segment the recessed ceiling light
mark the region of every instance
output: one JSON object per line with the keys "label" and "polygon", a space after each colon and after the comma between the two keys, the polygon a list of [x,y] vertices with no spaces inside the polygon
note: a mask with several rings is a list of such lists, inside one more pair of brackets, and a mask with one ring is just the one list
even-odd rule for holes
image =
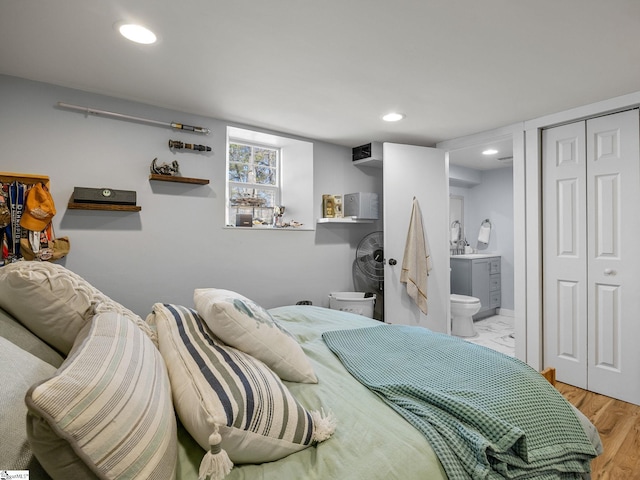
{"label": "recessed ceiling light", "polygon": [[386,114],[382,118],[383,120],[389,122],[395,122],[401,120],[406,117],[404,116],[406,115],[399,113],[394,112]]}
{"label": "recessed ceiling light", "polygon": [[494,149],[487,149],[482,152],[483,155],[493,155],[498,153],[498,151]]}
{"label": "recessed ceiling light", "polygon": [[120,33],[126,38],[134,42],[142,44],[152,44],[156,42],[157,38],[153,32],[146,28],[140,25],[134,24],[123,24],[118,27]]}

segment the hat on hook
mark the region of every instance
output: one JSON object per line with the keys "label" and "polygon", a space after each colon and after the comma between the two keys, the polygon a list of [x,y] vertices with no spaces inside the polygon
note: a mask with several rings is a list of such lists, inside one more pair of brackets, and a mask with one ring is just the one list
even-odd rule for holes
{"label": "hat on hook", "polygon": [[52,196],[46,186],[42,183],[38,183],[31,188],[28,192],[23,213],[21,217],[20,224],[23,228],[34,231],[43,231],[51,221],[52,217],[56,214],[56,211]]}

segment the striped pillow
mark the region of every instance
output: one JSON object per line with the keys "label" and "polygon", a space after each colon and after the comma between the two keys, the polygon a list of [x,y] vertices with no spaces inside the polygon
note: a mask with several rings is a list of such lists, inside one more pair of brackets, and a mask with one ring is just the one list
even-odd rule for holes
{"label": "striped pillow", "polygon": [[53,478],[91,478],[124,479],[141,478],[172,479],[176,476],[177,453],[177,432],[168,376],[162,357],[149,338],[129,318],[114,312],[98,314],[80,331],[69,356],[53,377],[29,388],[25,400],[28,408],[27,423],[27,434],[36,458]]}
{"label": "striped pillow", "polygon": [[196,441],[207,451],[210,447],[210,438],[218,429],[222,447],[234,463],[260,463],[279,459],[329,437],[335,427],[332,416],[324,417],[317,412],[309,412],[298,403],[278,377],[263,363],[247,354],[224,344],[214,336],[195,310],[180,306],[156,303],[148,320],[157,325],[160,350],[167,365],[177,413],[182,423]]}

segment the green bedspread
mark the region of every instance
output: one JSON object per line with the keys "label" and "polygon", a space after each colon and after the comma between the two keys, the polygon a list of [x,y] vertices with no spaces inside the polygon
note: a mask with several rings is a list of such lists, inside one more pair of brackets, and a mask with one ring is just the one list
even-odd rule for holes
{"label": "green bedspread", "polygon": [[424,435],[434,449],[450,479],[482,479],[505,478],[566,479],[581,478],[581,473],[589,472],[591,460],[596,454],[571,406],[542,376],[521,361],[459,339],[417,327],[381,325],[372,327],[324,332],[323,339],[354,377],[377,394]]}
{"label": "green bedspread", "polygon": [[[423,435],[388,406],[385,402],[355,379],[328,348],[321,336],[323,331],[379,325],[380,322],[354,314],[312,306],[288,306],[269,310],[275,319],[295,336],[313,365],[319,380],[319,384],[308,384],[285,382],[291,393],[307,408],[313,410],[324,409],[332,412],[338,421],[336,431],[330,439],[277,461],[254,465],[236,465],[224,480],[447,480],[446,475],[436,455]],[[180,427],[180,469],[176,480],[198,480],[198,468],[204,452],[184,430]]]}

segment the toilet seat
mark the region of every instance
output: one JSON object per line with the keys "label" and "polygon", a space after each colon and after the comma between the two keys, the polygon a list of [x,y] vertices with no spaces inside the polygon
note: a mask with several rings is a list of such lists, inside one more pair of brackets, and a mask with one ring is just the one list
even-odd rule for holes
{"label": "toilet seat", "polygon": [[452,303],[465,304],[473,304],[481,302],[478,298],[464,295],[456,294],[451,294],[450,296],[450,300]]}

